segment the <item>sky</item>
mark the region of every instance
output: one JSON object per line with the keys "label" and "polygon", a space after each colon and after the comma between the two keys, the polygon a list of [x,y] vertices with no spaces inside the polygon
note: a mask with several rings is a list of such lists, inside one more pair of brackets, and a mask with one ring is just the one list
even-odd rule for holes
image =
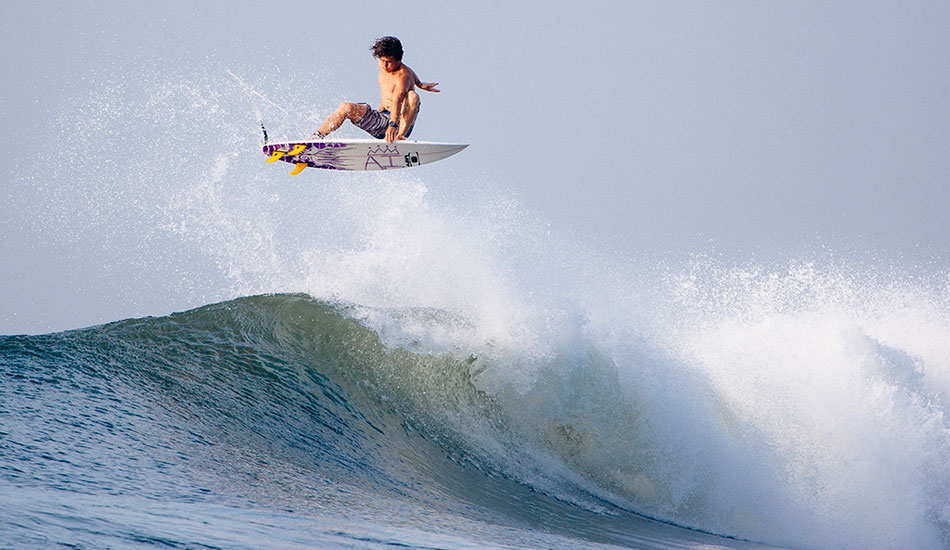
{"label": "sky", "polygon": [[[950,52],[950,4],[943,2],[485,2],[347,3],[305,2],[283,7],[252,2],[4,2],[0,63],[0,334],[61,330],[141,315],[158,315],[218,298],[216,276],[197,250],[179,250],[168,268],[173,243],[156,244],[165,206],[158,174],[185,179],[201,172],[200,156],[225,148],[230,155],[260,156],[252,139],[258,114],[274,120],[273,134],[290,138],[315,127],[342,100],[377,102],[376,65],[367,48],[379,35],[398,35],[406,50],[405,60],[424,81],[440,81],[441,95],[424,94],[416,139],[471,143],[465,152],[419,173],[436,198],[462,206],[488,188],[511,199],[543,226],[609,254],[671,256],[710,255],[732,262],[781,262],[843,257],[945,277],[950,271]],[[288,114],[248,100],[246,91],[226,75],[229,69]],[[285,187],[280,193],[318,198],[320,188]],[[255,178],[278,179],[272,166],[254,161]],[[170,93],[191,99],[172,108],[156,108]]]}

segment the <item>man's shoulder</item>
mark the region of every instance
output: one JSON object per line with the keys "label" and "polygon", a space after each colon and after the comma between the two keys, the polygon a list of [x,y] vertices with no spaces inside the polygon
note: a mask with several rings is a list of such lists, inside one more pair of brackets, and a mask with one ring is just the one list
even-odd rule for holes
{"label": "man's shoulder", "polygon": [[398,71],[394,74],[397,78],[404,79],[408,79],[414,81],[415,72],[406,64],[402,64]]}

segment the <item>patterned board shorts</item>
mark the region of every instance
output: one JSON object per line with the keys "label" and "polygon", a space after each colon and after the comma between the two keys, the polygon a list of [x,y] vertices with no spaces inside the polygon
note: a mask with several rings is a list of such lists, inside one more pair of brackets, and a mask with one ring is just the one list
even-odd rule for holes
{"label": "patterned board shorts", "polygon": [[[375,110],[369,104],[363,103],[361,105],[366,105],[368,109],[365,115],[355,125],[365,131],[377,139],[384,139],[390,118],[390,112],[387,110]],[[405,137],[409,137],[413,130],[415,121],[414,120],[406,132]]]}

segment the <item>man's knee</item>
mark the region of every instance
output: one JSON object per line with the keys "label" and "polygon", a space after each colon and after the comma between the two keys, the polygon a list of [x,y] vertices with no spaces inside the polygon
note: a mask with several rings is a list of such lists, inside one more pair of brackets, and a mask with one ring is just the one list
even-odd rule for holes
{"label": "man's knee", "polygon": [[352,120],[359,120],[365,112],[362,109],[363,105],[356,103],[342,102],[336,111],[341,115]]}

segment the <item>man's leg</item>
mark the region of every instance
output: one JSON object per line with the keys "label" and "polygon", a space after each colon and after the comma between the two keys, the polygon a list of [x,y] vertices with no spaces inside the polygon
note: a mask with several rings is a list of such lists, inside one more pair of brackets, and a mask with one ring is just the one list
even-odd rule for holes
{"label": "man's leg", "polygon": [[366,113],[368,109],[367,105],[358,103],[343,102],[335,112],[331,114],[319,129],[318,132],[324,136],[328,135],[339,128],[343,124],[344,120],[349,120],[355,124],[361,120]]}

